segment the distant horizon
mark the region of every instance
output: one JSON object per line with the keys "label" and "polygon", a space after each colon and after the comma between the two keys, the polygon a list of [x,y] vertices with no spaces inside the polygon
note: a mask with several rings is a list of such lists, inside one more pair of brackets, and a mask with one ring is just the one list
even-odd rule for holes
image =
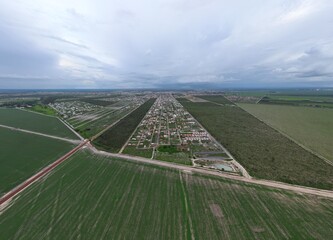
{"label": "distant horizon", "polygon": [[0,92],[3,91],[150,91],[148,90],[157,91],[213,91],[251,91],[280,90],[297,90],[302,91],[300,90],[327,91],[333,91],[333,87],[283,87],[261,88],[249,88],[243,87],[245,88],[224,88],[208,89],[210,88],[204,89],[190,88],[186,89],[166,88],[128,88],[120,89],[113,88],[115,89],[107,88],[65,88],[67,89],[61,88],[28,88],[24,89],[16,88],[18,89],[13,88],[9,89],[1,89],[0,87]]}

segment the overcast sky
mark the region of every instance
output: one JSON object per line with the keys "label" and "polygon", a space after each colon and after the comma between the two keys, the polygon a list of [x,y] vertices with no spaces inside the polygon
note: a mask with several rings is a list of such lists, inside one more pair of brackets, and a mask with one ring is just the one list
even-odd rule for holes
{"label": "overcast sky", "polygon": [[0,0],[0,88],[176,88],[255,87],[333,87],[333,0],[172,0],[51,0]]}

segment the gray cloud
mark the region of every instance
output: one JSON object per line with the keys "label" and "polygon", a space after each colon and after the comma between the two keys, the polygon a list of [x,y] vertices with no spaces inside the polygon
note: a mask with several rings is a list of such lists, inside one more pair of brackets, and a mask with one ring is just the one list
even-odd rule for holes
{"label": "gray cloud", "polygon": [[102,88],[126,88],[173,87],[188,88],[192,86],[200,88],[205,86],[213,88],[222,87],[312,86],[333,86],[333,32],[328,30],[333,21],[333,2],[328,0],[271,0],[236,1],[218,0],[173,0],[115,1],[97,0],[67,1],[63,0],[55,1],[34,0],[28,2],[2,1],[0,11],[0,88],[49,88],[85,88],[89,87]]}

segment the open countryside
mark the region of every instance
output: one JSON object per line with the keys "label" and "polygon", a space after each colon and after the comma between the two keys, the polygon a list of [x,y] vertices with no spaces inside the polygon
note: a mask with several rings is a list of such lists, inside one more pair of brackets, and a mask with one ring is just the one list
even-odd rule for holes
{"label": "open countryside", "polygon": [[[233,239],[278,239],[285,238],[300,239],[309,237],[320,239],[326,239],[333,234],[331,224],[333,200],[320,198],[310,195],[302,195],[219,178],[209,177],[183,172],[94,155],[87,151],[81,151],[66,162],[43,181],[36,184],[22,194],[12,207],[1,215],[2,236],[9,240],[14,235],[20,239],[37,239],[47,236],[53,239],[76,238],[84,235],[88,239],[157,239]],[[298,222],[298,228],[293,227],[294,221]],[[131,231],[127,230],[131,225]]]}
{"label": "open countryside", "polygon": [[23,0],[0,2],[0,240],[277,240],[333,240],[333,30],[333,0],[250,0],[191,0],[120,0],[83,0],[77,1]]}
{"label": "open countryside", "polygon": [[[0,122],[0,131],[2,142],[0,155],[1,173],[0,230],[4,239],[73,239],[83,237],[87,239],[206,239],[279,239],[283,238],[300,239],[307,238],[328,239],[331,234],[333,197],[332,182],[333,167],[314,154],[298,145],[289,138],[242,109],[228,98],[236,93],[214,94],[203,92],[139,92],[91,93],[52,94],[35,99],[37,107],[31,106],[24,97],[19,101],[11,102],[12,97],[8,96],[6,108],[0,108],[0,112],[4,117]],[[308,109],[315,111],[317,108],[293,106],[306,113]],[[313,121],[314,128],[327,128],[332,125],[318,125]],[[300,130],[309,125],[299,125]],[[296,221],[299,227],[292,227]],[[53,110],[57,114],[49,116]]]}
{"label": "open countryside", "polygon": [[289,139],[267,125],[263,123],[239,107],[229,103],[225,104],[221,103],[226,101],[223,96],[219,96],[220,101],[208,102],[192,102],[184,98],[179,100],[183,106],[219,140],[247,170],[249,174],[256,177],[296,184],[333,190],[333,181],[332,177],[333,171],[333,167],[325,162],[315,155],[305,150]]}
{"label": "open countryside", "polygon": [[286,134],[298,142],[331,161],[333,165],[333,149],[332,145],[333,141],[333,110],[325,108],[316,108],[274,105],[258,104],[238,104],[247,111],[273,127]]}

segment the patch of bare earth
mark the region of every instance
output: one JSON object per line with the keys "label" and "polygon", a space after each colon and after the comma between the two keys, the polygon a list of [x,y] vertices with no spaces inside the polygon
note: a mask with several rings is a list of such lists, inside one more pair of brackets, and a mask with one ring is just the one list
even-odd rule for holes
{"label": "patch of bare earth", "polygon": [[219,205],[217,204],[209,204],[210,209],[214,216],[218,218],[223,218],[224,216],[222,211]]}

